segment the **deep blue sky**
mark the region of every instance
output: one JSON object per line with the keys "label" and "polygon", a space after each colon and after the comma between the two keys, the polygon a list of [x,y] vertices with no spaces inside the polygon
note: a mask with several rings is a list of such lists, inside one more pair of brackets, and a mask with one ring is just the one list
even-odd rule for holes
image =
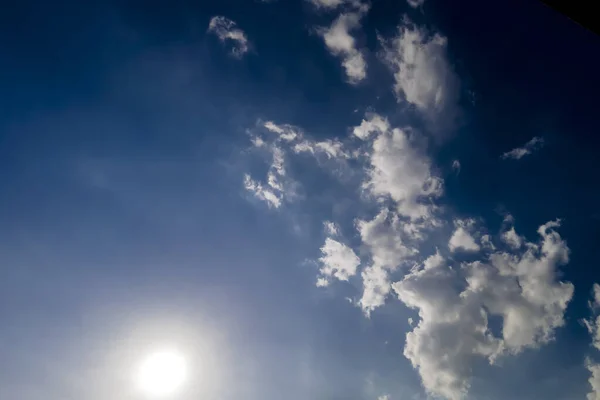
{"label": "deep blue sky", "polygon": [[[342,215],[331,210],[358,194],[304,160],[292,161],[306,198],[276,210],[249,196],[242,184],[244,172],[259,175],[267,170],[248,154],[248,132],[267,119],[300,126],[315,140],[345,138],[371,109],[388,116],[395,124],[410,124],[428,136],[427,128],[394,97],[392,73],[382,60],[378,36],[392,37],[403,16],[448,38],[447,57],[461,83],[461,122],[441,144],[434,141],[426,149],[446,187],[442,202],[454,215],[482,218],[491,233],[500,230],[504,211],[515,216],[515,229],[534,242],[538,225],[562,217],[560,234],[571,250],[571,260],[558,277],[576,288],[554,342],[503,360],[500,367],[475,364],[470,394],[475,399],[584,399],[589,389],[583,358],[592,352],[589,335],[578,320],[590,316],[587,303],[593,282],[600,281],[597,244],[600,237],[599,150],[597,107],[600,88],[600,39],[537,1],[426,1],[422,9],[413,9],[403,1],[374,0],[355,35],[368,63],[368,77],[358,85],[348,84],[338,58],[330,54],[314,27],[330,25],[342,9],[325,12],[302,0],[154,1],[117,2],[27,1],[4,3],[0,15],[0,385],[0,398],[19,400],[132,398],[127,378],[131,360],[150,340],[175,342],[194,351],[208,343],[198,355],[216,375],[189,398],[232,399],[374,399],[388,393],[393,400],[426,398],[419,376],[402,353],[408,318],[418,314],[393,300],[367,317],[344,297],[361,298],[361,279],[315,288],[323,220]],[[210,19],[218,14],[234,20],[252,42],[252,50],[238,60],[207,30]],[[544,137],[545,147],[519,160],[500,160],[502,153],[523,145],[534,136]],[[373,207],[360,206],[353,217],[337,221],[362,257],[360,238],[353,232],[354,218],[372,218]],[[460,175],[451,173],[453,159],[461,160]]]}

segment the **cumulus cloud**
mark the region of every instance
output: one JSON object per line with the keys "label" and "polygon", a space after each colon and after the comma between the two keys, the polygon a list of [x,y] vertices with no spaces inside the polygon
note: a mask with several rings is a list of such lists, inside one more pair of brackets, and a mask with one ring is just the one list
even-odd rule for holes
{"label": "cumulus cloud", "polygon": [[[438,253],[416,267],[400,281],[392,285],[394,291],[406,305],[419,311],[420,322],[407,336],[404,354],[419,372],[425,388],[430,394],[453,400],[463,399],[468,390],[472,367],[478,358],[483,358],[492,363],[500,356],[517,353],[526,348],[534,348],[552,340],[555,329],[563,325],[565,309],[573,294],[573,284],[558,281],[557,276],[558,267],[568,262],[569,249],[555,229],[559,222],[550,222],[537,229],[541,239],[539,243],[528,243],[527,250],[521,253],[513,254],[498,252],[492,254],[487,260],[463,264],[460,269],[452,268]],[[502,329],[499,336],[494,336],[489,328],[488,319],[492,315],[502,317]]]}
{"label": "cumulus cloud", "polygon": [[340,234],[338,225],[336,223],[329,221],[325,221],[324,224],[324,229],[327,235],[332,236],[337,236]]}
{"label": "cumulus cloud", "polygon": [[455,220],[454,225],[455,223],[456,228],[451,237],[448,244],[450,251],[454,252],[460,250],[471,252],[476,252],[480,250],[480,246],[476,243],[474,238],[469,231],[473,227],[474,221],[472,220]]}
{"label": "cumulus cloud", "polygon": [[594,362],[589,359],[587,359],[585,364],[587,368],[591,375],[588,381],[591,387],[591,391],[587,395],[587,400],[600,400],[600,364]]}
{"label": "cumulus cloud", "polygon": [[231,49],[230,51],[233,56],[237,58],[242,58],[249,50],[249,42],[245,33],[239,28],[235,22],[223,16],[214,16],[209,23],[208,32],[215,34],[222,43],[231,43]]}
{"label": "cumulus cloud", "polygon": [[539,137],[534,137],[523,146],[516,148],[504,153],[501,157],[503,159],[513,159],[518,160],[527,155],[531,154],[535,151],[539,149],[543,146],[544,142],[543,138]]}
{"label": "cumulus cloud", "polygon": [[397,214],[384,208],[373,220],[369,221],[358,220],[357,227],[363,244],[369,249],[371,256],[371,265],[363,271],[361,276],[363,280],[363,294],[359,304],[367,315],[376,308],[384,304],[387,296],[390,292],[391,284],[388,273],[395,270],[418,252],[416,249],[405,243],[402,223]]}
{"label": "cumulus cloud", "polygon": [[503,233],[501,237],[503,241],[511,247],[517,249],[521,247],[522,245],[522,239],[516,232],[514,227],[511,227],[511,229]]}
{"label": "cumulus cloud", "polygon": [[[319,258],[321,265],[320,271],[321,277],[328,281],[328,278],[333,277],[342,281],[347,281],[350,277],[355,275],[358,267],[360,264],[360,259],[350,247],[331,238],[327,238],[321,250],[323,256]],[[323,282],[317,281],[317,286],[327,286]]]}
{"label": "cumulus cloud", "polygon": [[365,79],[367,72],[367,64],[364,55],[357,47],[356,40],[351,34],[351,32],[361,27],[361,20],[368,10],[368,6],[362,5],[356,10],[343,13],[337,18],[329,28],[324,28],[318,29],[318,33],[323,37],[326,46],[330,53],[342,59],[342,64],[349,83],[356,84]]}
{"label": "cumulus cloud", "polygon": [[389,40],[381,39],[384,49],[384,59],[393,71],[395,83],[394,90],[398,101],[406,101],[417,109],[428,124],[430,130],[440,136],[445,132],[451,131],[456,122],[459,112],[458,104],[460,87],[460,82],[449,62],[447,56],[447,39],[439,34],[431,34],[407,21],[399,27],[397,36]]}
{"label": "cumulus cloud", "polygon": [[353,134],[362,140],[366,140],[370,137],[372,133],[376,133],[380,134],[388,132],[390,129],[390,124],[386,118],[374,113],[369,113],[365,116],[368,118],[362,120],[361,124],[353,129]]}
{"label": "cumulus cloud", "polygon": [[397,206],[397,210],[400,215],[415,219],[430,217],[433,209],[431,200],[440,196],[443,191],[443,181],[432,173],[431,162],[429,158],[418,149],[416,145],[412,142],[408,132],[397,128],[380,133],[372,142],[372,150],[369,156],[370,167],[368,171],[368,178],[363,187],[376,197],[393,199]]}

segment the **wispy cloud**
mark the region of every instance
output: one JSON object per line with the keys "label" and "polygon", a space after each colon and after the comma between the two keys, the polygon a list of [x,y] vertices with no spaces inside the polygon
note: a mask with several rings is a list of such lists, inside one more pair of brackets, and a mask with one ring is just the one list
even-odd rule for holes
{"label": "wispy cloud", "polygon": [[351,5],[357,7],[361,5],[361,2],[358,0],[307,0],[315,6],[319,8],[334,9],[343,5]]}
{"label": "wispy cloud", "polygon": [[534,137],[523,146],[516,148],[504,153],[501,157],[503,159],[513,159],[518,160],[527,155],[531,154],[535,151],[541,148],[544,144],[543,138],[539,137]]}
{"label": "wispy cloud", "polygon": [[407,0],[407,2],[411,7],[416,8],[421,7],[425,2],[425,0]]}
{"label": "wispy cloud", "polygon": [[242,58],[249,50],[250,45],[247,37],[244,31],[237,27],[237,24],[233,21],[223,16],[214,16],[209,23],[208,32],[215,34],[222,43],[230,43],[231,47],[230,51],[233,56],[237,58]]}

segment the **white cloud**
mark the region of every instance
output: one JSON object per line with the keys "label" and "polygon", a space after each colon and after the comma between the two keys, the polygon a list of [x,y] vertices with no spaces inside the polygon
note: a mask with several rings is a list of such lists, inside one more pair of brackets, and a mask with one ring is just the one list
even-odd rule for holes
{"label": "white cloud", "polygon": [[367,64],[363,54],[357,47],[355,38],[349,33],[361,27],[361,19],[368,10],[368,6],[362,5],[359,9],[351,12],[342,13],[333,23],[329,28],[322,28],[317,31],[323,38],[326,46],[330,53],[341,58],[343,68],[350,84],[354,84],[358,83],[366,78]]}
{"label": "white cloud", "polygon": [[261,183],[254,180],[246,173],[244,176],[244,185],[245,189],[254,194],[258,198],[266,202],[271,207],[279,208],[282,202],[281,195],[275,192],[274,188],[268,187],[265,188]]}
{"label": "white cloud", "polygon": [[297,127],[287,124],[279,125],[271,121],[267,121],[263,124],[264,128],[265,128],[271,132],[278,134],[281,139],[288,142],[292,141],[301,136],[302,136],[301,130]]}
{"label": "white cloud", "polygon": [[377,400],[391,400],[391,397],[390,396],[386,394],[387,395],[383,395],[379,396]]}
{"label": "white cloud", "polygon": [[[600,285],[594,282],[592,293],[592,299],[589,303],[589,307],[592,314],[590,319],[584,319],[583,321],[589,332],[592,338],[592,344],[595,349],[600,350],[600,317],[599,313],[600,309]],[[588,357],[585,362],[585,365],[591,375],[588,381],[589,381],[592,391],[588,393],[587,398],[589,400],[600,400],[600,364]]]}
{"label": "white cloud", "polygon": [[362,3],[358,0],[306,0],[308,1],[318,8],[333,9],[343,5],[350,5],[356,7],[360,7]]}
{"label": "white cloud", "polygon": [[409,258],[418,253],[416,249],[406,244],[403,236],[402,223],[396,213],[390,213],[387,209],[383,209],[373,220],[369,221],[358,220],[357,226],[362,242],[369,249],[371,256],[371,265],[362,272],[361,276],[363,280],[363,294],[359,304],[367,315],[376,308],[383,305],[387,296],[390,292],[391,284],[388,273],[395,270],[402,264],[407,262]]}
{"label": "white cloud", "polygon": [[481,243],[483,248],[492,250],[496,250],[496,248],[494,244],[493,244],[491,240],[491,236],[487,234],[484,235],[483,234],[480,240]]}
{"label": "white cloud", "polygon": [[333,277],[339,280],[346,281],[352,276],[356,274],[357,269],[360,264],[360,259],[350,247],[335,240],[328,237],[321,249],[322,255],[319,259],[322,265],[320,269],[320,273],[323,278]]}
{"label": "white cloud", "polygon": [[391,283],[389,279],[389,272],[385,269],[379,266],[371,265],[363,270],[361,274],[363,285],[363,293],[359,303],[358,303],[368,317],[372,311],[385,304],[385,301],[391,290]]}
{"label": "white cloud", "polygon": [[[400,281],[391,285],[399,298],[408,306],[419,311],[420,320],[415,328],[407,334],[404,354],[419,371],[424,386],[430,394],[453,400],[463,399],[468,390],[471,371],[477,358],[483,358],[492,363],[501,355],[518,353],[526,348],[535,348],[551,340],[555,329],[563,325],[565,309],[573,294],[573,284],[557,281],[557,268],[568,262],[568,246],[553,229],[558,226],[558,222],[551,222],[539,227],[540,243],[528,243],[526,251],[519,254],[493,253],[486,262],[479,261],[464,265],[459,269],[450,268],[438,254],[429,258],[421,267],[416,267]],[[500,337],[494,336],[487,325],[489,315],[501,316],[503,322]]]}
{"label": "white cloud", "polygon": [[403,223],[396,214],[384,208],[372,221],[365,221],[361,220],[357,221],[357,228],[359,232],[363,243],[369,248],[372,255],[372,261],[374,265],[388,269],[394,270],[410,256],[417,254],[418,251],[405,243],[402,227]]}
{"label": "white cloud", "polygon": [[407,0],[407,2],[411,7],[416,8],[417,8],[423,5],[425,1],[426,0]]}
{"label": "white cloud", "polygon": [[600,350],[600,316],[598,314],[600,307],[600,285],[596,283],[593,286],[593,300],[589,304],[592,314],[596,316],[594,321],[586,321],[586,325],[591,335],[593,340],[592,344],[596,349]]}
{"label": "white cloud", "polygon": [[249,42],[247,36],[242,30],[238,28],[235,22],[223,16],[214,16],[209,23],[208,32],[214,33],[222,43],[229,42],[232,44],[231,53],[234,57],[239,58],[243,57],[249,50]]}
{"label": "white cloud", "polygon": [[520,248],[522,245],[522,239],[516,232],[513,226],[511,229],[503,233],[501,237],[504,242],[513,248],[516,249]]}
{"label": "white cloud", "polygon": [[587,394],[587,400],[600,400],[600,364],[594,362],[589,359],[587,359],[585,364],[587,368],[591,375],[588,381],[591,387],[592,391]]}
{"label": "white cloud", "polygon": [[339,233],[339,228],[337,224],[333,222],[329,221],[325,221],[324,224],[324,229],[327,235],[332,236],[339,236],[340,232]]}
{"label": "white cloud", "polygon": [[535,151],[539,149],[543,146],[544,142],[543,138],[539,137],[534,137],[523,146],[524,147],[519,147],[511,150],[505,153],[500,157],[503,159],[513,159],[517,160],[527,155],[531,154]]}
{"label": "white cloud", "polygon": [[456,175],[458,175],[460,173],[461,169],[461,165],[459,160],[454,160],[452,163],[452,170],[455,171]]}
{"label": "white cloud", "polygon": [[[334,279],[345,281],[358,274],[362,280],[362,296],[355,303],[367,315],[390,300],[390,294],[395,293],[404,304],[418,311],[419,318],[414,320],[406,337],[404,354],[418,371],[428,394],[452,400],[463,399],[468,390],[470,377],[478,359],[493,363],[498,357],[507,357],[530,348],[536,348],[553,339],[555,330],[564,324],[564,311],[573,294],[573,285],[558,279],[558,267],[569,262],[569,249],[555,229],[560,222],[550,222],[539,227],[540,242],[530,242],[505,226],[496,239],[509,245],[495,246],[490,235],[481,235],[481,246],[476,240],[480,235],[473,219],[455,220],[454,230],[448,239],[449,250],[486,251],[472,254],[478,261],[460,264],[448,257],[444,246],[423,261],[418,251],[427,236],[436,241],[444,231],[432,231],[440,226],[444,210],[433,204],[442,193],[443,181],[434,175],[432,163],[419,146],[416,133],[409,129],[392,128],[386,118],[370,113],[351,134],[361,140],[340,141],[330,138],[328,144],[339,143],[339,151],[329,151],[304,135],[299,128],[265,122],[264,142],[257,151],[271,150],[273,155],[269,172],[274,178],[259,186],[257,182],[250,181],[252,189],[266,198],[265,191],[270,191],[280,202],[286,199],[287,165],[284,156],[302,152],[327,155],[352,154],[347,164],[356,163],[364,174],[362,185],[367,194],[359,201],[372,201],[367,209],[375,207],[379,210],[376,216],[356,219],[356,228],[361,240],[361,257],[349,246],[340,241],[339,228],[328,220],[323,225],[327,237],[321,249],[320,273],[316,280],[317,287],[328,286]],[[501,326],[492,332],[489,322],[490,317],[498,318]],[[512,217],[506,216],[504,224],[513,224]],[[597,303],[600,308],[600,286]]]}
{"label": "white cloud", "polygon": [[[431,173],[431,162],[427,156],[418,150],[415,144],[411,140],[406,131],[396,128],[389,131],[379,133],[372,143],[372,150],[369,157],[370,167],[368,171],[368,178],[364,185],[374,196],[382,198],[388,197],[396,202],[397,210],[400,215],[414,219],[430,217],[433,207],[431,200],[441,195],[443,191],[443,181]],[[380,124],[380,128],[386,126]]]}
{"label": "white cloud", "polygon": [[480,250],[480,247],[475,241],[469,230],[475,222],[471,220],[456,220],[455,223],[456,228],[449,241],[448,245],[449,249],[453,252],[460,250],[472,252],[476,252]]}
{"label": "white cloud", "polygon": [[307,152],[313,154],[323,153],[328,159],[350,158],[350,155],[345,151],[344,146],[338,139],[332,140],[319,141],[321,142],[316,141],[304,140],[294,145],[293,150],[296,153]]}
{"label": "white cloud", "polygon": [[360,139],[365,140],[369,138],[372,133],[377,133],[379,134],[387,132],[390,130],[390,124],[386,118],[374,113],[366,114],[367,119],[363,119],[360,125],[353,129],[353,134]]}
{"label": "white cloud", "polygon": [[460,83],[447,58],[447,39],[439,34],[430,35],[424,30],[407,21],[399,27],[399,35],[389,40],[381,40],[384,47],[384,57],[394,74],[395,83],[394,88],[398,101],[405,101],[414,106],[423,115],[431,130],[439,135],[443,132],[450,131],[455,124],[459,113],[458,103]]}
{"label": "white cloud", "polygon": [[[251,140],[254,146],[264,152],[268,152],[271,157],[270,165],[266,177],[265,182],[260,182],[252,178],[249,174],[245,174],[244,179],[244,187],[257,198],[266,202],[269,207],[279,208],[283,203],[284,199],[292,200],[296,195],[296,188],[297,184],[287,176],[287,172],[285,166],[285,153],[279,144],[279,140],[269,143],[265,142],[261,137],[251,134]],[[285,133],[279,137],[285,136]]]}

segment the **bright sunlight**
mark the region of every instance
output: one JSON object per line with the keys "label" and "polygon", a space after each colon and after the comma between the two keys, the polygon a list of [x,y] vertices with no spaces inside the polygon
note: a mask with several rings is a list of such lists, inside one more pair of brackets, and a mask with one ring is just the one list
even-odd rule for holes
{"label": "bright sunlight", "polygon": [[179,353],[175,351],[162,351],[149,354],[141,363],[137,375],[137,383],[140,389],[147,395],[155,397],[164,397],[175,393],[184,385],[187,375],[187,368],[185,358]]}

